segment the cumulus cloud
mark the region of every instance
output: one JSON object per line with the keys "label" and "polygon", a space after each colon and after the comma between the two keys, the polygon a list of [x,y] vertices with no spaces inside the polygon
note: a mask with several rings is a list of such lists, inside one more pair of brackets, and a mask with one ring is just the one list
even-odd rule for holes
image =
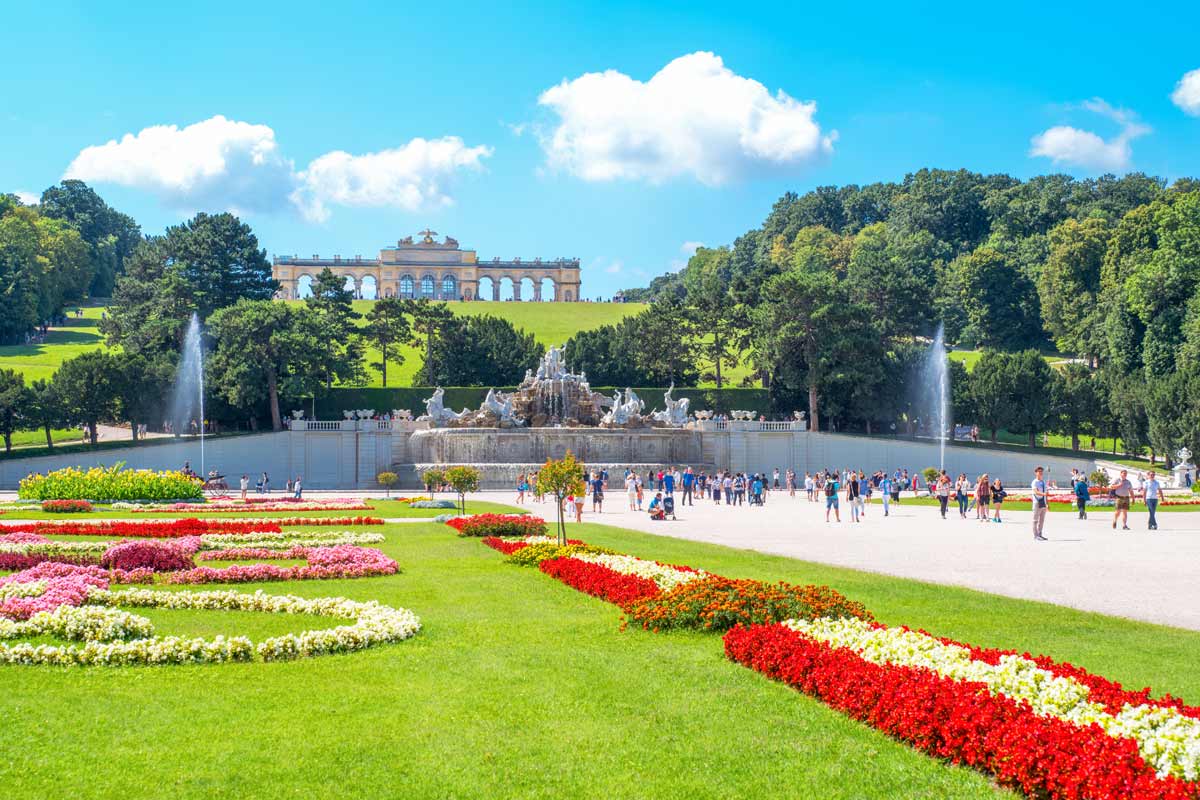
{"label": "cumulus cloud", "polygon": [[558,115],[556,126],[540,137],[549,166],[590,181],[641,180],[656,183],[687,175],[707,185],[717,186],[751,173],[773,169],[795,169],[819,161],[832,153],[836,132],[824,133],[815,118],[816,102],[799,102],[780,90],[773,95],[762,83],[733,73],[714,53],[697,52],[674,59],[645,83],[615,70],[585,74],[543,91],[538,103]]}
{"label": "cumulus cloud", "polygon": [[218,208],[241,212],[276,212],[293,207],[312,220],[328,219],[330,204],[357,206],[385,206],[411,210],[440,207],[452,202],[447,188],[453,173],[465,168],[479,168],[481,160],[491,154],[490,147],[467,147],[457,136],[431,140],[417,138],[397,148],[356,156],[340,151],[325,153],[298,172],[293,161],[282,154],[270,126],[226,119],[220,115],[181,128],[175,125],[152,126],[104,144],[85,148],[71,163],[63,177],[130,187],[156,194],[166,205],[183,210]]}
{"label": "cumulus cloud", "polygon": [[341,151],[330,152],[314,160],[298,175],[301,185],[291,197],[309,219],[324,220],[330,215],[326,204],[366,207],[392,206],[411,211],[447,206],[453,203],[446,186],[459,170],[482,170],[482,160],[492,154],[492,148],[485,146],[467,147],[459,137],[451,136],[433,140],[416,138],[401,147],[357,156]]}
{"label": "cumulus cloud", "polygon": [[1080,104],[1083,109],[1105,117],[1118,124],[1120,130],[1113,138],[1105,139],[1093,132],[1069,126],[1054,126],[1032,137],[1030,157],[1049,157],[1054,163],[1115,172],[1128,169],[1132,162],[1131,141],[1150,132],[1150,128],[1140,123],[1133,112],[1113,107],[1102,99],[1096,98]]}
{"label": "cumulus cloud", "polygon": [[30,206],[40,204],[40,195],[28,191],[18,190],[12,193],[23,205]]}
{"label": "cumulus cloud", "polygon": [[1192,116],[1200,116],[1200,69],[1195,69],[1185,74],[1177,84],[1171,96],[1173,103],[1186,113]]}

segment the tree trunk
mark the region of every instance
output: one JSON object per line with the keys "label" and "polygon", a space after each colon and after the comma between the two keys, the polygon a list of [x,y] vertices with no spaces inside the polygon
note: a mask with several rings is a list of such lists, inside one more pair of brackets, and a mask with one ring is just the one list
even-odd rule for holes
{"label": "tree trunk", "polygon": [[48,422],[44,426],[44,430],[48,449],[53,449],[53,441],[51,431],[51,426]]}
{"label": "tree trunk", "polygon": [[723,386],[721,363],[722,360],[719,354],[714,358],[715,366],[717,390],[720,390]]}
{"label": "tree trunk", "polygon": [[1079,451],[1080,447],[1080,442],[1079,437],[1077,432],[1072,432],[1072,451]]}
{"label": "tree trunk", "polygon": [[383,387],[387,387],[387,349],[386,344],[381,346],[381,353],[382,383]]}
{"label": "tree trunk", "polygon": [[1028,445],[1031,449],[1036,447],[1036,431],[1030,430],[1028,434]]}
{"label": "tree trunk", "polygon": [[131,428],[131,438],[133,442],[138,442],[138,425],[137,421],[131,418],[129,421]]}
{"label": "tree trunk", "polygon": [[282,430],[282,422],[280,412],[277,379],[274,369],[269,369],[267,374],[268,382],[269,402],[272,420],[272,429],[277,432]]}
{"label": "tree trunk", "polygon": [[997,428],[994,427],[990,429],[991,431],[990,441],[994,444],[997,443]]}
{"label": "tree trunk", "polygon": [[870,420],[867,420],[865,424],[866,424],[866,433],[868,436],[872,434],[872,426]]}
{"label": "tree trunk", "polygon": [[91,446],[94,447],[98,444],[98,423],[92,420],[88,425]]}
{"label": "tree trunk", "polygon": [[12,436],[11,432],[7,432],[4,434],[5,448],[6,453],[11,452],[12,446]]}
{"label": "tree trunk", "polygon": [[818,393],[815,383],[810,383],[809,390],[809,430],[815,432],[819,431],[818,400]]}

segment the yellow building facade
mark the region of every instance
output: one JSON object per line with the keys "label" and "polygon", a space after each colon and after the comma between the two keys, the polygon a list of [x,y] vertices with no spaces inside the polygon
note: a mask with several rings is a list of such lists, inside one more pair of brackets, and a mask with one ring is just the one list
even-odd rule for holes
{"label": "yellow building facade", "polygon": [[437,233],[428,229],[413,237],[402,238],[395,246],[381,249],[378,258],[364,258],[276,256],[273,263],[273,277],[281,284],[280,299],[296,299],[309,294],[308,286],[325,267],[353,283],[356,297],[377,297],[427,298],[433,300],[500,300],[505,282],[511,283],[513,300],[575,302],[580,300],[580,262],[578,258],[490,260],[479,260],[475,250],[461,248],[457,240],[447,235],[442,242],[436,240]]}

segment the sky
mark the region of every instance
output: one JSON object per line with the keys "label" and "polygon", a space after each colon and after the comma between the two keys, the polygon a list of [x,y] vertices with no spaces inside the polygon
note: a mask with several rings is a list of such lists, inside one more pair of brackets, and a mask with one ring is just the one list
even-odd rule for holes
{"label": "sky", "polygon": [[724,245],[761,223],[780,194],[824,185],[896,180],[923,166],[1005,173],[1022,178],[1053,171],[1083,177],[1139,171],[1167,178],[1200,175],[1200,5],[1183,2],[1134,6],[1100,3],[917,4],[631,3],[598,3],[70,3],[13,5],[5,10],[0,45],[10,65],[0,85],[0,191],[34,195],[65,177],[80,177],[152,234],[202,211],[232,210],[248,222],[269,254],[377,257],[379,249],[428,226],[488,258],[579,257],[585,297],[604,297],[684,265],[694,247]]}

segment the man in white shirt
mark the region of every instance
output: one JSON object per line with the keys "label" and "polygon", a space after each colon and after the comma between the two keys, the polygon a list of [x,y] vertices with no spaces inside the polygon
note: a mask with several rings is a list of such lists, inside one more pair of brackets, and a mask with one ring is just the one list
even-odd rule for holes
{"label": "man in white shirt", "polygon": [[1111,487],[1110,492],[1115,500],[1115,509],[1112,524],[1113,529],[1116,529],[1119,520],[1122,524],[1122,530],[1128,530],[1128,514],[1134,494],[1133,486],[1127,476],[1127,470],[1121,470],[1118,481]]}
{"label": "man in white shirt", "polygon": [[1156,473],[1152,470],[1148,475],[1148,479],[1145,483],[1143,489],[1143,497],[1149,513],[1148,530],[1157,530],[1158,528],[1156,517],[1156,512],[1162,493],[1162,488],[1160,483],[1156,478]]}
{"label": "man in white shirt", "polygon": [[1033,520],[1033,533],[1035,541],[1044,541],[1048,540],[1043,535],[1044,523],[1048,505],[1047,487],[1044,478],[1044,470],[1040,466],[1035,469],[1035,477],[1031,484]]}

